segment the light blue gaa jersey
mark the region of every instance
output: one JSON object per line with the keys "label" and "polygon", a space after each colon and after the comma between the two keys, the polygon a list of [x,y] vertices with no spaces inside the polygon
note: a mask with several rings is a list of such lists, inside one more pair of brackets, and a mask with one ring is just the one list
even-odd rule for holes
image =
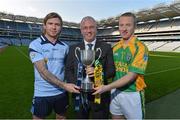
{"label": "light blue gaa jersey", "polygon": [[[48,70],[49,71],[61,80],[64,81],[64,71],[65,59],[68,53],[69,48],[68,45],[60,41],[58,41],[54,44],[48,41],[48,39],[43,35],[41,35],[40,38],[38,38],[31,42],[29,46],[29,52],[32,63],[33,63],[40,60],[44,60],[46,64],[46,66]],[[36,68],[34,67],[35,80],[34,85],[34,96],[38,97],[45,96],[52,96],[60,94],[66,91],[57,86],[48,82],[42,78]]]}

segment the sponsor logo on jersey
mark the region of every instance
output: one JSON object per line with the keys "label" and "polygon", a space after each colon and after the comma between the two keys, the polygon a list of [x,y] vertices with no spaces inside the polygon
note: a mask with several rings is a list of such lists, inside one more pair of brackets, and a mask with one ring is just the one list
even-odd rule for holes
{"label": "sponsor logo on jersey", "polygon": [[36,55],[36,53],[35,52],[31,52],[30,55],[31,59],[34,59]]}
{"label": "sponsor logo on jersey", "polygon": [[126,61],[129,62],[130,62],[131,58],[131,54],[127,54],[126,57]]}

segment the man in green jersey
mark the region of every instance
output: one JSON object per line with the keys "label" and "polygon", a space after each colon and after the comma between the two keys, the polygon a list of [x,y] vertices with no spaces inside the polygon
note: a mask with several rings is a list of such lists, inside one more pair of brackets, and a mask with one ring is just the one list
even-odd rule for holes
{"label": "man in green jersey", "polygon": [[116,69],[116,73],[112,83],[107,85],[103,85],[99,87],[95,88],[96,92],[92,94],[104,93],[103,92],[112,90],[111,93],[111,98],[110,111],[112,115],[112,119],[142,119],[144,116],[144,105],[143,90],[146,86],[144,79],[145,70],[147,65],[148,57],[148,50],[146,46],[140,41],[138,39],[134,34],[135,29],[136,25],[136,19],[135,15],[129,12],[122,14],[119,19],[119,31],[121,35],[121,39],[113,48],[113,53],[114,61]]}

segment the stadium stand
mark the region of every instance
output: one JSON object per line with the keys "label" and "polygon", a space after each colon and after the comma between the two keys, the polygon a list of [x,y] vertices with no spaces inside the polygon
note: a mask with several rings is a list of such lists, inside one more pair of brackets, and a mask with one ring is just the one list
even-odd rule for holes
{"label": "stadium stand", "polygon": [[[42,23],[40,24],[35,23],[21,22],[12,21],[2,20],[1,18],[0,23],[0,41],[4,41],[6,39],[8,42],[9,40],[11,41],[11,45],[15,45],[20,46],[18,45],[23,45],[27,46],[30,42],[32,40],[36,38],[41,34],[42,28]],[[62,31],[61,35],[62,34],[60,39],[67,42],[69,44],[73,44],[78,42],[82,40],[81,33],[80,35],[80,30],[77,28],[73,28],[63,27]]]}
{"label": "stadium stand", "polygon": [[[160,4],[150,9],[143,9],[135,13],[137,17],[138,22],[137,27],[135,33],[139,38],[141,40],[148,46],[149,50],[156,51],[169,51],[178,52],[180,51],[180,47],[179,43],[180,39],[180,0],[175,0],[169,4]],[[9,40],[8,42],[14,45],[23,45],[27,46],[30,42],[32,40],[36,38],[41,34],[42,28],[42,18],[30,17],[25,16],[8,14],[0,11],[0,41]],[[118,31],[118,22],[119,16],[111,17],[98,21],[98,30],[97,39],[102,41],[107,42],[113,45],[115,41],[116,43],[121,37]],[[68,22],[64,21],[63,27],[60,38],[63,42],[64,41],[70,45],[80,42],[82,39],[80,32],[79,25],[78,23]]]}
{"label": "stadium stand", "polygon": [[167,42],[161,41],[159,42],[154,42],[148,46],[150,51],[154,51],[159,48],[165,45],[166,43],[167,45]]}
{"label": "stadium stand", "polygon": [[169,42],[168,44],[163,45],[163,46],[156,49],[156,51],[166,51],[166,52],[170,51],[174,51],[178,48],[180,47],[180,41],[171,41],[173,42]]}

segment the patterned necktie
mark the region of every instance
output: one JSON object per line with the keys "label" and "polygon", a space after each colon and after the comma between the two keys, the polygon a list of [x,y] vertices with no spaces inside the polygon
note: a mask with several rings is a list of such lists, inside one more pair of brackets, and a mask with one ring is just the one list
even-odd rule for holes
{"label": "patterned necktie", "polygon": [[93,44],[87,44],[89,50],[93,50],[92,49]]}

